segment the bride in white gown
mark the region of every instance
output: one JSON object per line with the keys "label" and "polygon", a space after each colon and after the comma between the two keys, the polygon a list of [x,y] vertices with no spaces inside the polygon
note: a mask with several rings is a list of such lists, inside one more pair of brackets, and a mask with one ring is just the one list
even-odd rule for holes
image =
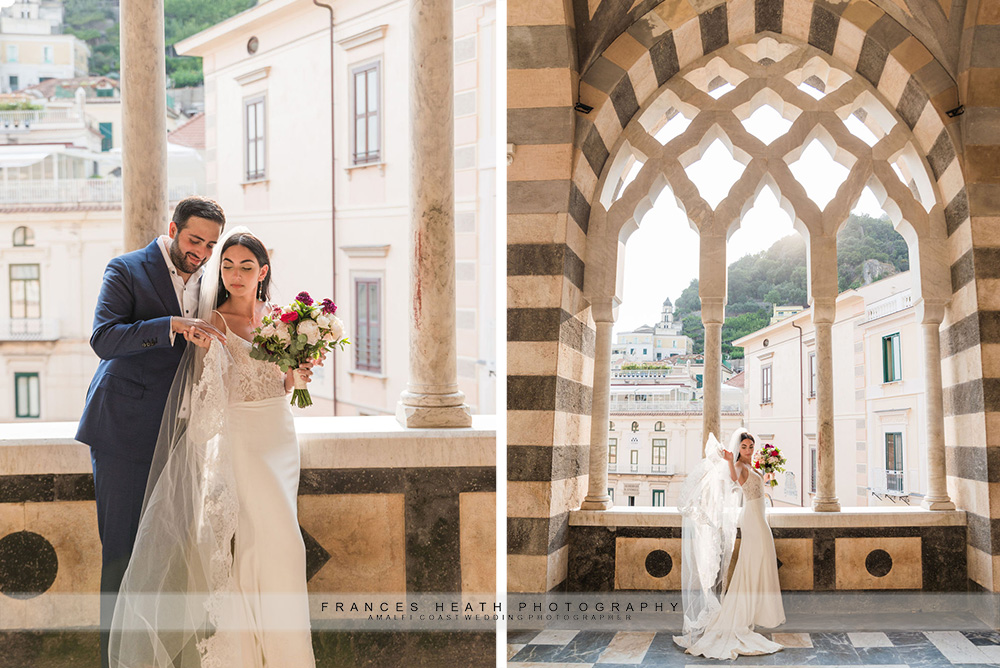
{"label": "bride in white gown", "polygon": [[[133,554],[120,591],[111,630],[111,668],[265,668],[313,668],[304,543],[297,522],[296,503],[300,469],[299,450],[287,396],[295,372],[310,377],[311,369],[284,374],[276,365],[250,358],[252,333],[268,310],[269,262],[264,244],[248,233],[235,230],[220,245],[205,274],[199,315],[226,333],[225,342],[198,340],[193,331],[184,335],[203,350],[189,345],[167,404]],[[218,288],[208,277],[222,278]]]}
{"label": "bride in white gown", "polygon": [[[785,622],[772,533],[765,517],[763,486],[765,481],[755,470],[751,462],[756,439],[747,430],[738,430],[724,452],[713,434],[706,445],[706,457],[689,476],[681,496],[680,510],[684,514],[682,568],[684,607],[684,634],[673,639],[689,653],[717,659],[735,659],[739,655],[770,654],[784,647],[755,632],[755,626],[773,628]],[[728,589],[720,601],[716,595],[728,569],[737,523],[741,531],[739,554]],[[742,511],[737,512],[738,494],[736,484],[742,494]]]}

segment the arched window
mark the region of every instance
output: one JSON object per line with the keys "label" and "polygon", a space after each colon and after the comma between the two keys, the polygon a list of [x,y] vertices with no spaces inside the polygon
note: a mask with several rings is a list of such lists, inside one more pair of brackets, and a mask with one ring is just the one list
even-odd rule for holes
{"label": "arched window", "polygon": [[631,425],[631,431],[636,433],[639,429],[639,425],[637,421],[633,421]]}
{"label": "arched window", "polygon": [[34,246],[34,234],[32,230],[25,226],[19,226],[14,230],[13,237],[13,246]]}
{"label": "arched window", "polygon": [[654,426],[654,430],[658,432],[661,432],[665,430],[664,423],[661,421],[657,421]]}

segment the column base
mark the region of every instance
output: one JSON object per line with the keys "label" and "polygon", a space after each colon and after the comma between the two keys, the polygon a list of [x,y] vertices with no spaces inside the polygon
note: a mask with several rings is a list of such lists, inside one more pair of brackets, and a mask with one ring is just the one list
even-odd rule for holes
{"label": "column base", "polygon": [[397,405],[396,417],[398,422],[405,428],[471,428],[472,420],[471,408],[465,404],[443,407],[426,407],[405,405],[401,400]]}
{"label": "column base", "polygon": [[826,499],[822,500],[813,498],[812,509],[817,512],[838,512],[842,509],[838,498]]}
{"label": "column base", "polygon": [[925,498],[921,503],[921,507],[928,510],[937,511],[945,511],[956,510],[955,504],[947,497],[940,498]]}
{"label": "column base", "polygon": [[595,497],[587,496],[579,508],[582,510],[607,510],[613,507],[613,502],[608,494],[603,496]]}

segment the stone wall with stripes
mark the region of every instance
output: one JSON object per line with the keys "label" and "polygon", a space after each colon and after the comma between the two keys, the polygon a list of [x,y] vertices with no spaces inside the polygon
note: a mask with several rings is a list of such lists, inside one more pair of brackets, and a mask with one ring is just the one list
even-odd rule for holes
{"label": "stone wall with stripes", "polygon": [[[587,223],[600,180],[628,122],[657,89],[686,66],[725,45],[770,32],[801,40],[837,58],[844,68],[866,79],[909,127],[935,179],[948,232],[953,297],[941,330],[950,491],[961,508],[969,511],[969,577],[985,588],[1000,591],[1000,451],[1000,314],[1000,152],[1000,74],[994,63],[1000,56],[1000,12],[993,1],[970,0],[962,17],[958,6],[945,14],[948,21],[965,21],[957,77],[908,30],[870,0],[762,0],[634,2],[576,0],[572,14],[567,2],[512,2],[509,7],[508,142],[515,145],[513,162],[508,169],[508,231],[509,487],[509,578],[515,591],[539,591],[559,584],[565,577],[565,512],[584,495],[594,335],[581,290],[585,271]],[[571,110],[576,100],[594,108],[588,115]],[[965,115],[948,115],[965,104]]]}

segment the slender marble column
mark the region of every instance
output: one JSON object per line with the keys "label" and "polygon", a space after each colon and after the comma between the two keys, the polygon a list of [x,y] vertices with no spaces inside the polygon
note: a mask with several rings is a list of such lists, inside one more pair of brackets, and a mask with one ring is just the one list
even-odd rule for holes
{"label": "slender marble column", "polygon": [[701,303],[701,317],[705,329],[704,346],[703,404],[703,427],[702,446],[706,442],[709,434],[714,434],[719,441],[724,441],[724,436],[721,432],[722,339],[720,334],[724,322],[727,291],[726,238],[703,236],[700,241],[699,295]]}
{"label": "slender marble column", "polygon": [[835,462],[832,327],[836,315],[837,279],[836,263],[837,259],[835,237],[812,237],[809,242],[812,308],[816,337],[817,389],[817,444],[818,466],[817,492],[813,500],[814,511],[835,512],[841,509],[836,493]]}
{"label": "slender marble column", "polygon": [[943,399],[940,341],[940,324],[943,319],[944,304],[931,304],[922,299],[917,310],[917,315],[921,322],[924,346],[925,362],[926,436],[928,464],[928,485],[927,494],[921,503],[922,507],[931,510],[955,510],[955,504],[951,501],[947,491],[946,476],[946,460],[944,438]]}
{"label": "slender marble column", "polygon": [[120,29],[123,160],[122,166],[124,245],[126,251],[136,250],[145,246],[157,236],[165,232],[168,218],[167,175],[166,89],[163,0],[122,0],[120,8]]}
{"label": "slender marble column", "polygon": [[596,338],[590,445],[589,478],[588,492],[581,506],[582,510],[606,510],[614,504],[607,492],[608,486],[608,429],[610,418],[610,394],[612,331],[614,323],[613,310],[610,303],[592,305],[592,311],[596,324]]}
{"label": "slender marble column", "polygon": [[410,378],[397,406],[397,418],[406,428],[467,427],[471,425],[471,413],[457,384],[454,203],[453,54],[453,3],[446,0],[413,0],[410,10],[410,124],[411,244]]}

